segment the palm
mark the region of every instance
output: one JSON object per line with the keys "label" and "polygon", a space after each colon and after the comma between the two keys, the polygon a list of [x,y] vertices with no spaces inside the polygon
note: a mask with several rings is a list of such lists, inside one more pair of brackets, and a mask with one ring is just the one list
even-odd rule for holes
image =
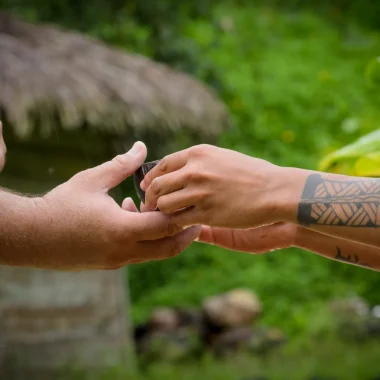
{"label": "palm", "polygon": [[239,230],[233,229],[217,228],[206,226],[202,226],[202,230],[199,239],[202,242],[219,246],[224,248],[242,252],[247,252],[257,254],[264,253],[278,249],[286,248],[292,245],[294,238],[296,227],[295,225],[284,223],[279,223],[271,225],[265,226],[247,230]]}

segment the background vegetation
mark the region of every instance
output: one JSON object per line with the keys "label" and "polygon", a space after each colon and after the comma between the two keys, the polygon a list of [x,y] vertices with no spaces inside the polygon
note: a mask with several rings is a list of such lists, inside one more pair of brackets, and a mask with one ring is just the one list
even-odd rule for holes
{"label": "background vegetation", "polygon": [[[380,92],[369,86],[364,77],[366,64],[380,52],[380,3],[368,0],[306,1],[286,0],[260,1],[236,0],[226,1],[196,0],[189,2],[144,0],[94,0],[90,2],[69,0],[42,1],[0,0],[0,6],[21,14],[32,20],[53,22],[88,33],[109,43],[153,58],[193,74],[216,89],[227,104],[233,117],[234,126],[222,135],[219,145],[269,160],[280,165],[316,169],[319,160],[327,154],[378,128],[380,124]],[[264,304],[263,322],[281,327],[295,341],[304,341],[318,324],[320,306],[336,296],[361,295],[373,305],[380,302],[379,290],[380,278],[377,273],[333,262],[297,249],[291,249],[254,257],[196,243],[177,259],[134,266],[129,269],[134,321],[141,321],[155,305],[197,305],[206,296],[235,287],[249,287],[257,292]],[[205,366],[202,373],[214,379],[213,370]],[[161,369],[160,378],[168,378],[170,370]],[[202,375],[192,369],[188,379]],[[218,372],[229,373],[219,366]],[[371,348],[364,352],[376,352]]]}

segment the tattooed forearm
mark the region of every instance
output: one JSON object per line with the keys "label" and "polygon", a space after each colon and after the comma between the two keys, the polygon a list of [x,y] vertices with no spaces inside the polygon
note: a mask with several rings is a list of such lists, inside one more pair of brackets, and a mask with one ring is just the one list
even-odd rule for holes
{"label": "tattooed forearm", "polygon": [[307,226],[314,224],[336,226],[367,227],[380,227],[380,179],[370,179],[334,180],[324,178],[319,174],[313,174],[308,177],[306,182],[298,209],[298,220],[300,224]]}
{"label": "tattooed forearm", "polygon": [[354,254],[351,258],[351,255],[343,256],[339,247],[337,247],[337,254],[335,257],[335,259],[339,261],[348,263],[363,267],[372,268],[374,267],[370,265],[369,264],[363,263],[359,261],[358,255]]}

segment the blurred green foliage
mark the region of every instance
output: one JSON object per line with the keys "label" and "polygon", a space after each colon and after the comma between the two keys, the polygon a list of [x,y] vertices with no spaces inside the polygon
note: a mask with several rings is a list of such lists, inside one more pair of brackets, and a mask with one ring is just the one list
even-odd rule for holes
{"label": "blurred green foliage", "polygon": [[[184,24],[182,37],[194,41],[200,51],[200,60],[209,61],[222,85],[219,90],[229,107],[234,119],[234,128],[221,137],[222,146],[270,160],[279,165],[316,169],[320,159],[327,154],[378,128],[380,119],[380,93],[367,84],[364,74],[368,62],[377,55],[380,47],[380,36],[376,30],[363,28],[347,16],[346,25],[336,25],[332,19],[310,9],[288,9],[245,3],[239,7],[230,2],[213,8],[212,19],[195,19]],[[291,249],[253,258],[249,255],[232,253],[218,248],[195,244],[187,252],[173,260],[135,266],[131,268],[132,295],[135,302],[134,314],[136,319],[142,318],[154,305],[191,303],[198,304],[204,296],[238,286],[247,286],[256,290],[264,302],[264,322],[281,326],[292,335],[304,334],[317,303],[338,295],[361,294],[375,304],[379,299],[377,289],[379,282],[377,273],[333,262],[297,249]],[[203,80],[202,72],[197,72],[198,76]]]}
{"label": "blurred green foliage", "polygon": [[[319,165],[319,170],[342,174],[366,177],[380,177],[380,128],[373,132],[361,137],[352,143],[337,150],[332,152],[322,159]],[[369,62],[366,69],[366,77],[369,84],[374,87],[380,87],[380,57],[376,57]]]}
{"label": "blurred green foliage", "polygon": [[[42,0],[0,0],[0,6],[36,21],[49,21],[82,31],[116,46],[151,57],[192,74],[216,89],[227,104],[233,117],[234,127],[221,136],[220,145],[269,160],[279,165],[315,169],[323,156],[378,128],[380,124],[380,93],[367,83],[364,75],[367,63],[380,53],[380,2],[365,0],[312,1],[280,0],[263,1],[236,0],[213,2],[206,0],[180,2],[172,0],[94,0],[90,2],[69,0],[46,1]],[[250,287],[258,292],[264,303],[264,321],[281,327],[294,336],[305,333],[317,305],[336,295],[361,294],[374,304],[380,301],[377,288],[380,284],[378,273],[333,262],[300,250],[292,249],[255,257],[199,244],[195,244],[178,258],[130,267],[130,279],[134,318],[141,321],[155,305],[198,304],[205,296],[234,287]]]}
{"label": "blurred green foliage", "polygon": [[[374,342],[370,342],[356,346],[350,346],[345,342],[339,342],[335,339],[328,339],[315,343],[303,344],[301,356],[299,349],[295,350],[291,347],[266,358],[247,356],[232,357],[223,361],[216,362],[209,357],[195,364],[191,361],[176,366],[169,363],[156,363],[150,366],[138,375],[132,375],[121,370],[107,371],[96,376],[86,377],[79,371],[70,376],[70,380],[149,380],[190,380],[199,379],[222,380],[341,380],[373,380],[378,379],[379,373],[378,359],[380,352],[380,346]],[[68,380],[67,374],[56,380]]]}
{"label": "blurred green foliage", "polygon": [[333,173],[367,177],[380,177],[380,129],[379,129],[360,138],[356,141],[328,155],[320,162],[319,169],[320,171],[333,172]]}

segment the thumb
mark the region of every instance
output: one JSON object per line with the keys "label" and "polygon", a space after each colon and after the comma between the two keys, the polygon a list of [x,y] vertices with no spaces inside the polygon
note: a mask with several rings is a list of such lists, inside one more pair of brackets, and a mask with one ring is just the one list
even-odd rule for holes
{"label": "thumb", "polygon": [[129,198],[125,198],[122,204],[122,208],[124,211],[135,212],[139,212],[137,208],[132,199],[133,198],[127,197]]}
{"label": "thumb", "polygon": [[116,156],[114,159],[84,172],[86,175],[85,181],[88,186],[94,189],[101,190],[107,190],[114,188],[131,175],[144,163],[147,155],[147,149],[144,143],[140,142],[136,142],[133,146],[127,153]]}

